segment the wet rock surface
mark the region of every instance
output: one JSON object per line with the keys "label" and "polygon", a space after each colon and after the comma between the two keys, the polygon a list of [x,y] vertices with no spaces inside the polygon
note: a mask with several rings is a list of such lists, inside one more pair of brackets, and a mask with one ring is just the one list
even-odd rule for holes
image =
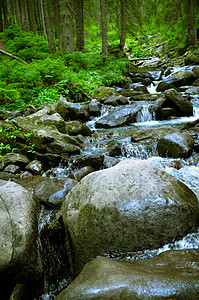
{"label": "wet rock surface", "polygon": [[168,251],[148,260],[129,262],[119,261],[109,258],[99,257],[86,264],[83,270],[74,281],[70,284],[68,288],[61,292],[56,298],[56,300],[75,299],[122,299],[126,300],[135,299],[179,299],[196,300],[199,296],[198,284],[199,276],[198,272],[199,262],[199,254],[197,250],[186,250],[182,251]]}
{"label": "wet rock surface", "polygon": [[74,263],[79,272],[86,262],[92,258],[107,253],[111,248],[115,253],[143,250],[147,248],[156,248],[180,236],[182,236],[197,225],[198,221],[199,203],[197,198],[191,190],[181,182],[176,179],[155,165],[147,161],[133,159],[122,162],[111,168],[89,174],[69,192],[62,206],[63,219],[66,231],[70,236],[75,258]]}

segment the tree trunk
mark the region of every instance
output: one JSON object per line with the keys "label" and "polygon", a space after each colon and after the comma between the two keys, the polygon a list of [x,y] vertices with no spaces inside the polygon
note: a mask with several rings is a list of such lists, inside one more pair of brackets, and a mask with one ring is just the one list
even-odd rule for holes
{"label": "tree trunk", "polygon": [[4,19],[3,17],[4,23],[4,29],[8,28],[9,26],[8,15],[7,2],[4,0],[2,0],[3,12]]}
{"label": "tree trunk", "polygon": [[29,22],[30,31],[31,31],[36,34],[35,19],[35,5],[34,0],[28,0],[27,3],[28,10]]}
{"label": "tree trunk", "polygon": [[29,20],[28,15],[27,0],[20,0],[21,6],[21,13],[22,25],[22,29],[26,31],[30,30],[29,29]]}
{"label": "tree trunk", "polygon": [[195,23],[194,18],[194,14],[195,0],[189,0],[187,4],[187,9],[188,25],[188,42],[190,46],[193,46],[197,44],[197,35]]}
{"label": "tree trunk", "polygon": [[121,50],[123,50],[125,45],[126,35],[126,1],[124,0],[120,0],[121,10],[121,31],[120,42],[120,46]]}
{"label": "tree trunk", "polygon": [[13,0],[7,0],[8,18],[9,16],[9,26],[15,24],[14,8],[14,5]]}
{"label": "tree trunk", "polygon": [[104,0],[100,0],[101,19],[102,38],[102,55],[106,57],[107,55],[108,57],[108,53],[107,36],[107,26],[106,9],[106,1]]}
{"label": "tree trunk", "polygon": [[73,1],[69,0],[70,1],[63,0],[59,0],[60,14],[60,18],[59,37],[59,50],[65,49],[68,50],[69,53],[73,53],[74,51],[74,37],[73,18]]}
{"label": "tree trunk", "polygon": [[4,28],[3,27],[3,13],[2,8],[3,10],[2,1],[4,0],[0,0],[0,32],[2,32]]}
{"label": "tree trunk", "polygon": [[17,25],[20,27],[22,27],[21,14],[20,8],[20,4],[19,0],[14,0],[14,8],[16,17]]}
{"label": "tree trunk", "polygon": [[59,13],[60,15],[59,10],[59,2],[58,0],[54,0],[53,3],[54,14],[54,18],[55,34],[55,38],[58,39],[59,37]]}
{"label": "tree trunk", "polygon": [[85,45],[84,38],[84,27],[83,10],[83,0],[75,0],[75,10],[76,28],[76,46],[78,51],[82,51],[83,50]]}
{"label": "tree trunk", "polygon": [[47,36],[45,23],[44,14],[44,7],[43,0],[40,0],[41,15],[41,17],[43,29],[44,38],[47,40]]}
{"label": "tree trunk", "polygon": [[54,53],[56,50],[55,42],[54,37],[51,21],[50,19],[49,4],[48,0],[43,0],[43,5],[44,19],[45,25],[47,36],[47,37],[49,48],[50,53]]}

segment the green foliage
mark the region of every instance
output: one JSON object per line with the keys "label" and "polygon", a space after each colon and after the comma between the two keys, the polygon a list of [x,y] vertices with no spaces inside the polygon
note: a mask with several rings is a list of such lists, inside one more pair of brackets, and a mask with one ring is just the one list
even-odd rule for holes
{"label": "green foliage", "polygon": [[35,146],[31,141],[31,133],[25,133],[19,128],[11,121],[9,123],[5,123],[0,126],[0,157],[11,151],[13,152],[22,153],[26,153],[30,152],[33,153],[35,152],[34,147]]}
{"label": "green foliage", "polygon": [[6,50],[14,55],[16,55],[20,57],[24,60],[29,62],[30,61],[34,59],[43,59],[47,57],[49,50],[47,41],[42,37],[38,35],[36,35],[32,32],[25,32],[15,25],[12,25],[2,33],[0,35],[6,45]]}
{"label": "green foliage", "polygon": [[43,102],[54,103],[58,101],[59,97],[59,93],[58,89],[53,87],[54,88],[48,87],[46,88],[41,90],[41,91],[38,95],[32,102],[33,105],[40,106]]}

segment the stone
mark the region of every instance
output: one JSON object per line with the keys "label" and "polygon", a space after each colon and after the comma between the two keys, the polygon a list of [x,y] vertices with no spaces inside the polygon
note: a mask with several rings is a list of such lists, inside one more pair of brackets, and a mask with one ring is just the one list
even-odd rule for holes
{"label": "stone", "polygon": [[166,81],[168,83],[172,84],[176,87],[182,86],[185,85],[191,85],[197,78],[197,77],[193,71],[179,71],[167,77],[164,81]]}
{"label": "stone", "polygon": [[118,156],[120,156],[122,151],[121,152],[121,147],[122,145],[116,141],[112,140],[114,141],[109,141],[107,144],[108,151],[108,155],[113,157]]}
{"label": "stone", "polygon": [[26,165],[25,169],[29,171],[34,174],[39,175],[43,173],[43,166],[42,162],[41,162],[37,160],[35,160],[31,161],[28,165]]}
{"label": "stone", "polygon": [[115,108],[116,109],[110,111],[106,116],[102,117],[96,121],[96,127],[99,128],[110,128],[122,126],[130,123],[135,122],[137,113],[141,110],[141,107],[140,107],[136,105],[124,105],[126,106],[122,106]]}
{"label": "stone", "polygon": [[180,92],[179,94],[175,89],[169,89],[164,92],[166,97],[176,108],[176,113],[180,116],[189,116],[193,115],[193,106],[190,101],[189,101],[181,96]]}
{"label": "stone", "polygon": [[186,157],[190,156],[191,153],[193,149],[194,143],[194,139],[189,133],[185,132],[176,132],[165,136],[160,139],[159,140],[157,144],[157,149],[160,156],[167,157],[171,157],[175,158]]}
{"label": "stone", "polygon": [[[191,87],[185,90],[187,91],[184,91],[188,94],[193,95],[198,95],[199,93],[199,86],[194,86],[196,87]],[[198,83],[199,85],[199,82]]]}
{"label": "stone", "polygon": [[164,91],[168,89],[174,88],[176,87],[172,84],[165,81],[160,81],[158,84],[157,88],[156,89],[157,92]]}
{"label": "stone", "polygon": [[79,182],[81,179],[92,172],[96,171],[95,170],[93,167],[89,166],[86,166],[82,168],[75,171],[71,174],[72,177]]}
{"label": "stone", "polygon": [[195,66],[192,70],[196,76],[198,79],[199,77],[199,66]]}
{"label": "stone", "polygon": [[111,168],[91,173],[82,179],[67,195],[62,207],[63,219],[66,231],[66,238],[70,240],[73,251],[73,264],[75,272],[79,272],[88,260],[99,255],[104,255],[108,253],[110,248],[117,255],[137,251],[143,251],[146,249],[154,249],[159,247],[183,236],[193,229],[197,227],[198,223],[199,202],[195,194],[184,184],[172,176],[156,165],[146,160],[130,159],[121,162],[115,166]]}
{"label": "stone", "polygon": [[75,299],[100,299],[104,300],[113,299],[120,300],[118,299],[128,300],[149,299],[153,300],[158,299],[178,299],[195,300],[199,298],[198,282],[199,278],[198,270],[199,266],[199,254],[197,250],[176,250],[174,251],[168,251],[152,258],[139,261],[127,262],[129,261],[120,261],[105,257],[98,257],[87,263],[83,270],[74,281],[56,297],[56,300]]}
{"label": "stone", "polygon": [[7,165],[12,164],[13,164],[23,167],[29,163],[30,161],[26,156],[18,153],[7,153],[7,154],[0,158],[0,170],[4,169]]}
{"label": "stone", "polygon": [[66,122],[65,125],[65,132],[69,135],[76,135],[80,134],[84,136],[87,136],[91,135],[91,131],[87,125],[79,121],[77,121],[73,120],[75,121]]}
{"label": "stone", "polygon": [[96,99],[92,99],[91,103],[90,101],[88,105],[89,114],[92,116],[100,116],[101,112],[101,106],[99,102],[98,103]]}
{"label": "stone", "polygon": [[120,105],[124,105],[128,104],[128,102],[127,98],[121,95],[117,96],[112,96],[105,101],[104,100],[104,104],[109,105],[116,106]]}
{"label": "stone", "polygon": [[12,282],[26,282],[32,285],[32,282],[36,282],[36,278],[39,277],[38,269],[39,271],[37,248],[37,223],[38,205],[33,198],[31,193],[19,185],[13,182],[0,180],[0,234],[1,238],[0,251],[0,276],[1,284],[10,284],[12,288]]}
{"label": "stone", "polygon": [[89,154],[87,155],[78,155],[74,158],[73,156],[70,160],[69,158],[68,165],[70,166],[71,170],[78,169],[79,169],[86,166],[90,166],[97,170],[101,169],[103,166],[104,159],[104,155],[93,154]]}
{"label": "stone", "polygon": [[161,138],[168,134],[171,134],[175,132],[180,132],[180,130],[179,129],[166,126],[162,126],[162,127],[142,129],[136,130],[133,131],[131,135],[132,135],[131,140],[133,142],[142,142],[149,141],[156,142]]}
{"label": "stone", "polygon": [[21,170],[19,166],[13,164],[9,164],[8,166],[4,168],[4,171],[7,172],[15,174],[19,173],[17,174],[19,174]]}

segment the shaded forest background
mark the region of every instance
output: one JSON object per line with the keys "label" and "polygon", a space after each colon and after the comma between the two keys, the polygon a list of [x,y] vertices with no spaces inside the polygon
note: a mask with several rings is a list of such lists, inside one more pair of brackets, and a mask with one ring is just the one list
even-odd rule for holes
{"label": "shaded forest background", "polygon": [[[45,101],[53,103],[58,100],[60,95],[64,96],[70,101],[86,101],[95,95],[96,88],[102,85],[109,85],[117,84],[122,80],[129,66],[129,61],[125,54],[127,50],[134,59],[156,56],[160,58],[174,58],[187,52],[198,53],[199,17],[199,2],[195,0],[115,0],[111,1],[99,0],[26,0],[0,0],[0,46],[1,50],[0,61],[0,109],[13,110],[25,108],[30,104],[38,106]],[[158,45],[163,45],[160,52],[156,51]]]}

